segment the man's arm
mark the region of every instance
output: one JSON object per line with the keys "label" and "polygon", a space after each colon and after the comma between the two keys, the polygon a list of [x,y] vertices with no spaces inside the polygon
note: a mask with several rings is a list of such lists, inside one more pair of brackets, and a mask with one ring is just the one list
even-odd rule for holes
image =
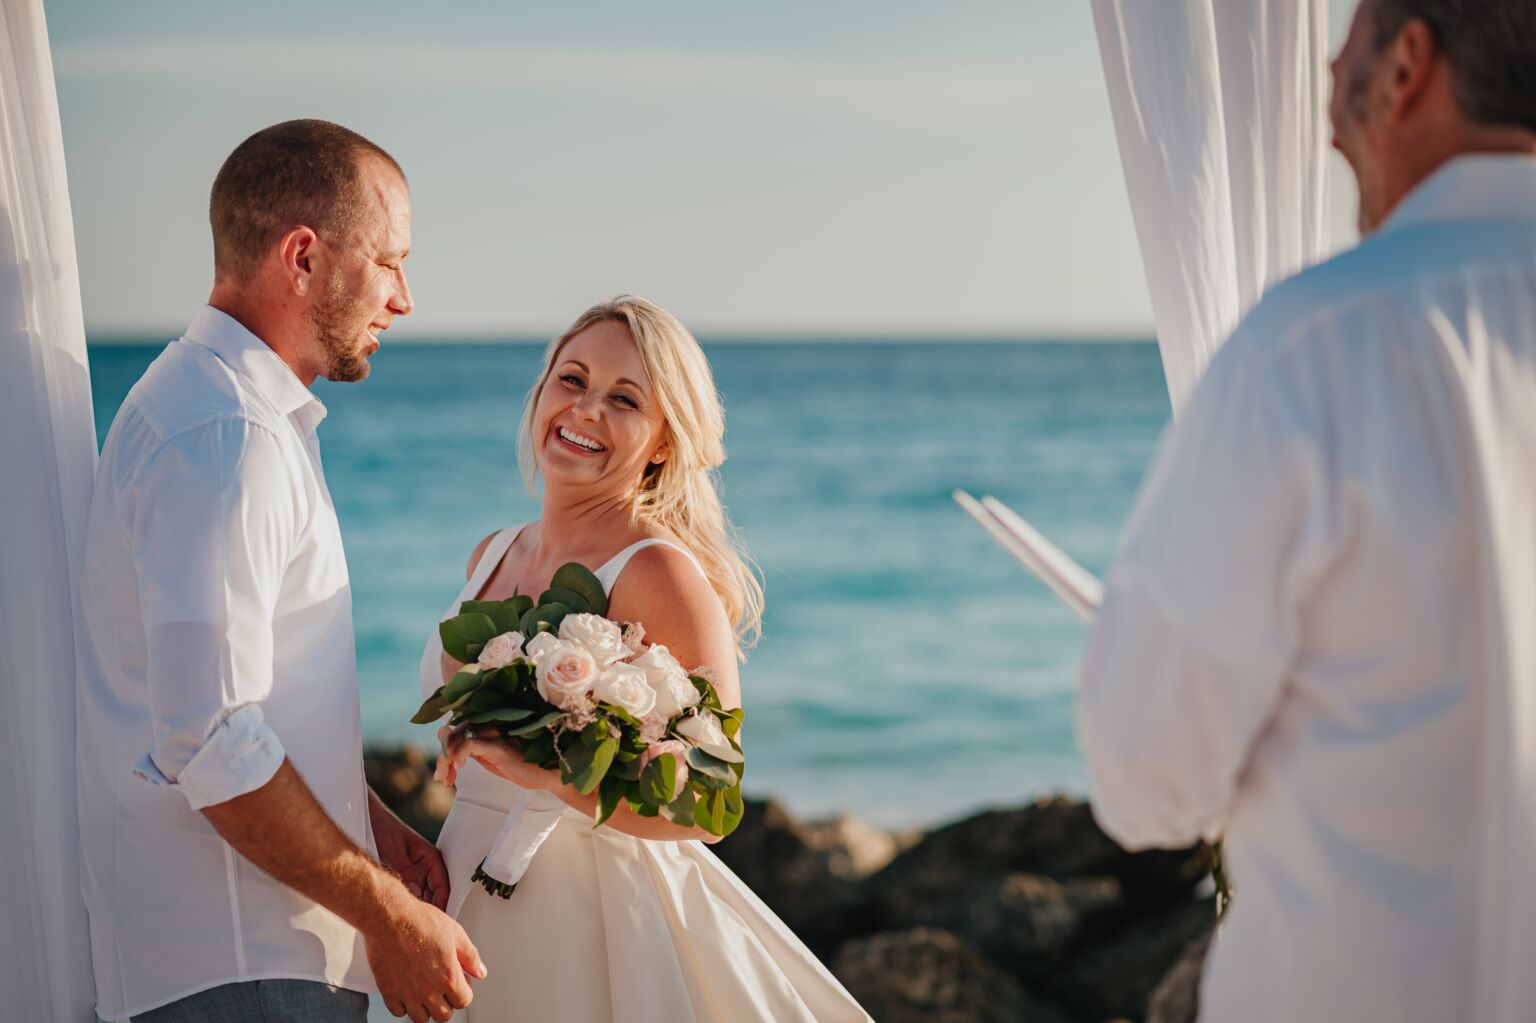
{"label": "man's arm", "polygon": [[1082,667],[1077,712],[1078,738],[1088,769],[1095,815],[1110,836],[1132,848],[1182,846],[1219,831],[1254,743],[1274,714],[1299,647],[1303,600],[1336,546],[1323,508],[1327,495],[1309,414],[1293,397],[1300,390],[1272,360],[1257,366],[1236,337],[1218,357],[1178,423],[1165,439],[1144,484],[1118,554]]}
{"label": "man's arm", "polygon": [[422,1019],[448,1020],[452,1009],[467,1006],[473,996],[464,974],[485,977],[485,967],[461,927],[437,909],[414,898],[402,884],[355,845],[324,811],[294,767],[285,759],[272,779],[258,789],[201,810],[226,842],[244,857],[278,881],[331,910],[363,934],[373,975],[391,1013]]}

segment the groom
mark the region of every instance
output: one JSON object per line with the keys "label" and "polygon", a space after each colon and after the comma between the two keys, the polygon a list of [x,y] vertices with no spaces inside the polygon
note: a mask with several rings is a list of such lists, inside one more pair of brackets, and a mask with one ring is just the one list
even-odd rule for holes
{"label": "groom", "polygon": [[234,149],[217,176],[210,200],[216,283],[183,337],[166,348],[127,396],[107,437],[97,474],[81,565],[78,702],[79,808],[99,1014],[109,1019],[178,1023],[201,1020],[362,1021],[375,984],[393,1015],[444,1020],[471,1000],[468,975],[485,976],[477,953],[460,927],[443,913],[448,881],[436,849],[392,815],[364,783],[349,579],[315,432],[327,411],[308,389],[315,379],[362,380],[381,331],[413,308],[402,265],[410,246],[410,210],[405,176],[389,154],[352,131],[324,121],[302,119],[263,129]]}
{"label": "groom", "polygon": [[1235,902],[1215,938],[1201,995],[1204,1020],[1475,1020],[1486,1023],[1536,1018],[1531,961],[1536,924],[1536,791],[1536,194],[1536,4],[1529,0],[1363,0],[1334,68],[1333,137],[1358,179],[1362,244],[1272,290],[1221,350],[1151,469],[1110,578],[1083,670],[1078,728],[1099,821],[1126,846],[1176,846],[1224,833]]}

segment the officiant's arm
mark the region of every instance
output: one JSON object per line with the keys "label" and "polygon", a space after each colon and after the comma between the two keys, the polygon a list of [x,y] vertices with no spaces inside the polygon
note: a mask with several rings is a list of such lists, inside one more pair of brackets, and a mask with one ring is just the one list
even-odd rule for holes
{"label": "officiant's arm", "polygon": [[1306,593],[1328,564],[1336,543],[1324,512],[1322,472],[1305,405],[1293,397],[1283,366],[1251,364],[1238,336],[1218,357],[1175,428],[1166,437],[1133,511],[1084,660],[1077,712],[1078,741],[1087,765],[1094,812],[1105,831],[1127,848],[1179,847],[1219,833],[1254,744],[1279,708],[1297,649]]}

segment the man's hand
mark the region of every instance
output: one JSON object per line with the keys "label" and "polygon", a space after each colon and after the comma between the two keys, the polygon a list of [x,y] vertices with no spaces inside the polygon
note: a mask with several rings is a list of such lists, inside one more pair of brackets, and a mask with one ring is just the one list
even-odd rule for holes
{"label": "man's hand", "polygon": [[449,1020],[455,1010],[468,1007],[473,997],[467,976],[483,979],[488,973],[476,950],[458,923],[434,907],[406,896],[399,888],[397,897],[386,899],[376,922],[361,929],[370,967],[386,1008],[396,1017],[407,1016],[415,1023]]}
{"label": "man's hand", "polygon": [[436,847],[393,814],[371,790],[369,796],[370,817],[378,853],[383,866],[399,878],[411,894],[441,910],[446,908],[450,886],[442,856]]}

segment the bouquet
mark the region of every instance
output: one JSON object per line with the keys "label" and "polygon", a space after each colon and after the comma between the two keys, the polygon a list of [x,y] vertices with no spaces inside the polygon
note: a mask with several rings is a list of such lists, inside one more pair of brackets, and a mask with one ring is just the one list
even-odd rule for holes
{"label": "bouquet", "polygon": [[[494,726],[502,736],[522,741],[525,761],[560,772],[561,780],[584,795],[598,794],[594,826],[604,824],[623,802],[640,816],[657,816],[719,836],[729,834],[742,820],[744,758],[736,738],[742,723],[741,709],[726,711],[706,674],[685,670],[664,646],[644,644],[642,625],[606,619],[608,600],[600,582],[586,567],[572,562],[561,567],[538,600],[518,594],[504,601],[463,601],[457,615],[439,624],[445,652],[465,666],[423,703],[412,723],[429,724],[447,715],[449,726]],[[566,806],[550,793],[529,792],[473,878],[495,894],[507,897]]]}

